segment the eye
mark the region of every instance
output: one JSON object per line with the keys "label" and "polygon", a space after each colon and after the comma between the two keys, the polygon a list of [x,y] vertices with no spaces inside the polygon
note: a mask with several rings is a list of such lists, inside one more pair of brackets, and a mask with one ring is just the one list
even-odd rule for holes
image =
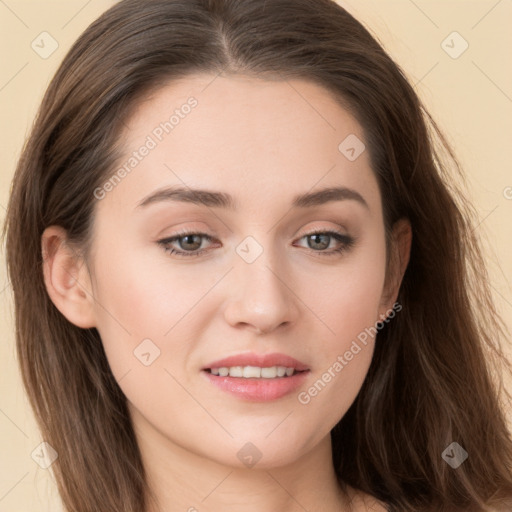
{"label": "eye", "polygon": [[[198,233],[190,231],[183,231],[171,237],[160,240],[156,242],[163,247],[164,251],[170,254],[179,256],[180,257],[189,257],[198,256],[205,252],[205,249],[198,250],[201,245],[201,238],[205,238],[208,242],[212,241],[212,237],[204,233]],[[176,249],[170,245],[174,243],[179,240],[179,245],[182,249]]]}
{"label": "eye", "polygon": [[[333,230],[327,231],[321,230],[317,230],[301,237],[308,239],[308,248],[314,252],[324,256],[333,256],[349,250],[355,244],[355,238],[345,234]],[[330,243],[333,239],[339,244],[339,246],[329,251],[324,250],[329,247]]]}
{"label": "eye", "polygon": [[[201,247],[203,239],[210,243],[213,239],[209,234],[189,231],[184,231],[164,239],[156,241],[167,253],[180,257],[194,257],[202,254],[208,250]],[[348,235],[335,231],[318,230],[301,237],[300,240],[308,238],[308,249],[312,252],[321,254],[323,256],[332,256],[348,250],[354,245],[355,239]],[[326,251],[333,239],[340,245],[336,248]],[[178,241],[179,249],[172,245]]]}

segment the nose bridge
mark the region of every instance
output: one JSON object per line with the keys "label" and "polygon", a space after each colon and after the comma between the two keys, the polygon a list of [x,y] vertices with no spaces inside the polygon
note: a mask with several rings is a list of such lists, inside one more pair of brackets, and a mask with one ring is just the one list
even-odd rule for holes
{"label": "nose bridge", "polygon": [[226,310],[226,319],[231,325],[242,324],[248,324],[262,332],[269,332],[284,323],[293,323],[299,315],[295,297],[292,291],[293,285],[290,281],[290,274],[287,270],[285,258],[281,258],[278,252],[280,248],[275,246],[271,232],[262,235],[248,236],[235,248],[236,253],[232,278],[235,282],[235,293],[230,297],[228,306]]}

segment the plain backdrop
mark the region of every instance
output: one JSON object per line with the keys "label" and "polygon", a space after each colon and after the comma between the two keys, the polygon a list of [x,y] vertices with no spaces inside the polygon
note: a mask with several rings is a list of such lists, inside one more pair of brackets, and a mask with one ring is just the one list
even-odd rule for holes
{"label": "plain backdrop", "polygon": [[[424,102],[451,142],[466,172],[469,194],[479,214],[480,220],[477,230],[486,251],[493,291],[499,310],[512,331],[512,175],[510,163],[512,148],[512,71],[508,55],[512,46],[512,2],[505,0],[358,0],[344,1],[340,2],[374,34],[403,69]],[[103,0],[63,0],[59,1],[27,0],[1,0],[0,5],[0,101],[1,117],[0,148],[1,160],[0,183],[0,221],[4,219],[14,167],[45,89],[70,46],[88,25],[115,2]],[[39,467],[30,456],[42,440],[36,426],[21,384],[14,347],[12,293],[6,273],[3,249],[0,272],[0,512],[59,512],[61,508],[51,472]],[[59,47],[50,55],[44,55],[53,45]],[[45,37],[44,50],[38,41]],[[508,382],[508,389],[512,390],[512,382]]]}

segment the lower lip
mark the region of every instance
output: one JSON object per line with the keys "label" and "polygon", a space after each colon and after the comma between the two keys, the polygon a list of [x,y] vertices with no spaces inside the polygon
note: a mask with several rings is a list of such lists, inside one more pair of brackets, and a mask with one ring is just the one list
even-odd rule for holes
{"label": "lower lip", "polygon": [[274,378],[270,379],[262,378],[251,378],[223,377],[214,375],[207,371],[201,371],[208,378],[210,382],[218,387],[222,390],[232,394],[240,398],[250,401],[264,402],[278,399],[292,392],[300,386],[304,381],[309,373],[309,370],[297,373],[288,377]]}

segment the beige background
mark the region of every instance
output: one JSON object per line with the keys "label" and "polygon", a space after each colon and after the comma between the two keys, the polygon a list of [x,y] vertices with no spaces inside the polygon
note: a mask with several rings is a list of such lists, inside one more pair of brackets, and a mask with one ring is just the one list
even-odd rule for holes
{"label": "beige background", "polygon": [[[479,234],[485,238],[493,291],[500,310],[512,331],[512,174],[510,165],[512,148],[512,70],[506,55],[512,47],[512,2],[505,0],[414,0],[352,0],[340,2],[372,31],[404,70],[452,143],[467,173],[469,189],[480,216]],[[81,32],[101,13],[116,2],[103,0],[63,0],[59,1],[25,0],[0,0],[0,46],[1,50],[0,85],[1,133],[0,220],[4,219],[14,165],[45,88],[68,49]],[[0,361],[0,512],[56,512],[61,510],[50,472],[41,468],[31,459],[31,454],[41,441],[21,385],[14,348],[11,291],[6,275],[3,250],[0,270]],[[30,46],[44,30],[58,42],[58,49],[46,59],[41,58]],[[442,49],[458,53],[463,47],[465,39],[470,46],[457,58],[452,58]],[[455,30],[462,38],[452,35],[442,43]]]}

